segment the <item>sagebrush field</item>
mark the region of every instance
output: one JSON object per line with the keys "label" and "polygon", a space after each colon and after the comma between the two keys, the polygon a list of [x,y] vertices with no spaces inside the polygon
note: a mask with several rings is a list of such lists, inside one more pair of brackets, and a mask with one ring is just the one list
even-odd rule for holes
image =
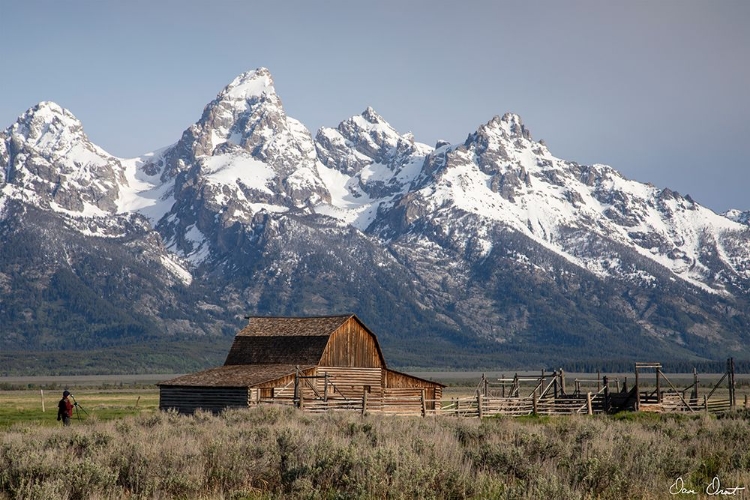
{"label": "sagebrush field", "polygon": [[[16,422],[0,431],[0,499],[53,499],[192,498],[216,499],[295,498],[434,498],[611,499],[708,498],[706,490],[719,482],[723,491],[750,486],[750,414],[743,410],[722,417],[640,414],[609,416],[580,416],[472,419],[448,417],[433,418],[369,416],[347,413],[319,415],[304,414],[292,408],[269,406],[214,415],[203,412],[190,417],[154,410],[152,399],[147,408],[127,406],[132,415],[74,421],[70,428],[51,427],[49,410],[45,421]],[[670,491],[693,490],[697,494],[670,495]],[[737,497],[749,492],[736,489]]]}

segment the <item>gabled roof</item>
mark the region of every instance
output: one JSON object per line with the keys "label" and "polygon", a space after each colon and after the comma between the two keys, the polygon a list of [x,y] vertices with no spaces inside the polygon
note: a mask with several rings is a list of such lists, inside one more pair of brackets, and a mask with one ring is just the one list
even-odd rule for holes
{"label": "gabled roof", "polygon": [[353,313],[344,315],[303,317],[250,317],[247,326],[237,334],[224,365],[259,364],[288,364],[311,365],[319,364],[331,335],[353,317],[375,340],[381,359],[383,359],[376,337]]}
{"label": "gabled roof", "polygon": [[297,368],[303,371],[313,367],[313,365],[301,366],[286,364],[260,365],[235,365],[218,367],[183,376],[156,384],[160,386],[224,387],[251,387],[296,373]]}
{"label": "gabled roof", "polygon": [[355,314],[346,315],[301,317],[271,317],[267,316],[249,317],[248,325],[239,332],[236,336],[251,336],[255,337],[266,336],[303,337],[329,336]]}

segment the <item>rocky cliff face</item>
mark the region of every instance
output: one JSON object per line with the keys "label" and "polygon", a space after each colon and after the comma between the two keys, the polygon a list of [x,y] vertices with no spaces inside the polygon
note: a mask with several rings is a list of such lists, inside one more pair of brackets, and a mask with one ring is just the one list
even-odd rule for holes
{"label": "rocky cliff face", "polygon": [[[44,318],[44,308],[58,299],[60,288],[78,279],[97,298],[135,318],[143,337],[159,338],[179,331],[189,336],[231,332],[245,314],[326,314],[353,310],[378,333],[390,360],[407,366],[466,366],[632,359],[655,355],[671,359],[709,359],[748,354],[746,324],[750,319],[750,231],[740,211],[720,216],[679,193],[630,180],[606,165],[581,165],[555,157],[514,114],[497,115],[458,144],[439,143],[433,148],[395,130],[371,108],[313,136],[302,124],[286,115],[269,71],[263,68],[242,74],[222,90],[175,144],[135,159],[116,159],[89,142],[73,115],[51,103],[41,103],[0,134],[0,231],[4,231],[3,253],[18,257],[0,269],[1,292],[26,313],[9,317],[0,338],[6,348],[39,348],[64,333]],[[20,249],[52,232],[58,245],[36,245],[47,250],[27,260]],[[86,325],[85,299],[61,308]],[[13,290],[42,290],[31,306]],[[43,324],[48,334],[44,340],[21,332]],[[79,346],[105,341],[92,333]],[[117,323],[115,316],[91,320],[102,324]],[[117,278],[125,268],[133,283]]]}

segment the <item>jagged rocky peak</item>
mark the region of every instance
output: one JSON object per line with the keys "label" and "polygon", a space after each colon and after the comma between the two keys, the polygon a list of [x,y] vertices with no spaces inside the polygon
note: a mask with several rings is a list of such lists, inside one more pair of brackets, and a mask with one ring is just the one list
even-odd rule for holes
{"label": "jagged rocky peak", "polygon": [[506,113],[500,118],[494,117],[491,123],[495,124],[495,123],[499,124],[500,128],[505,131],[509,137],[522,137],[528,140],[532,140],[530,132],[523,124],[520,116],[514,113]]}
{"label": "jagged rocky peak", "polygon": [[65,153],[73,141],[88,141],[80,121],[68,110],[51,101],[43,101],[28,110],[20,116],[16,123],[9,128],[6,133],[18,140],[22,141],[25,145],[47,150],[47,151]]}
{"label": "jagged rocky peak", "polygon": [[175,176],[178,172],[188,170],[197,163],[199,158],[230,154],[239,154],[259,160],[271,166],[283,179],[301,167],[312,168],[315,158],[315,147],[310,133],[297,121],[286,116],[282,103],[275,91],[271,74],[265,67],[241,74],[228,85],[206,106],[200,119],[183,133],[182,138],[160,158],[156,159],[155,163],[162,162],[166,166],[162,179]]}
{"label": "jagged rocky peak", "polygon": [[385,146],[395,146],[403,137],[371,107],[367,107],[360,115],[353,116],[348,119],[341,122],[337,129],[343,136],[355,145],[359,145],[366,149],[371,149],[372,153],[376,153],[379,149]]}
{"label": "jagged rocky peak", "polygon": [[367,107],[360,115],[353,116],[341,122],[336,129],[322,128],[316,138],[316,145],[319,156],[324,163],[330,167],[338,169],[350,174],[355,173],[365,166],[374,162],[388,165],[393,168],[402,163],[404,159],[420,149],[412,133],[400,134],[371,107]]}
{"label": "jagged rocky peak", "polygon": [[238,100],[243,100],[248,101],[265,95],[269,96],[276,95],[273,79],[270,71],[266,68],[261,67],[257,69],[248,71],[236,77],[230,84],[225,87],[219,95],[220,100],[223,97]]}
{"label": "jagged rocky peak", "polygon": [[[496,115],[490,121],[483,125],[474,133],[469,135],[466,142],[467,147],[472,143],[477,143],[486,146],[495,139],[499,138],[516,143],[520,140],[525,140],[533,143],[530,131],[524,126],[519,115],[512,113],[506,113],[501,117]],[[539,146],[545,146],[540,143]]]}
{"label": "jagged rocky peak", "polygon": [[368,106],[360,115],[368,122],[374,124],[386,123],[385,121],[372,107]]}
{"label": "jagged rocky peak", "polygon": [[725,217],[735,222],[750,225],[750,211],[743,211],[736,209],[731,209],[721,214]]}
{"label": "jagged rocky peak", "polygon": [[[195,139],[194,153],[198,156],[224,152],[228,147],[237,146],[245,150],[257,150],[258,146],[264,144],[273,134],[287,128],[286,118],[281,101],[275,91],[271,74],[265,67],[246,72],[236,78],[219,93],[216,99],[207,105],[200,120],[187,133],[189,139]],[[215,151],[223,146],[221,150]]]}
{"label": "jagged rocky peak", "polygon": [[[488,174],[495,174],[505,169],[506,165],[518,163],[522,160],[515,151],[529,149],[540,158],[549,156],[549,152],[544,144],[532,141],[530,132],[523,124],[519,116],[512,113],[506,113],[501,117],[496,115],[488,122],[480,126],[477,131],[469,135],[463,145],[458,147],[456,151],[460,156],[461,151],[471,150],[477,157],[477,162],[481,170]],[[448,156],[456,156],[449,149]]]}
{"label": "jagged rocky peak", "polygon": [[[308,210],[317,203],[330,200],[330,194],[317,171],[318,165],[314,142],[310,133],[300,122],[287,116],[275,91],[271,74],[266,68],[261,68],[241,74],[221,90],[215,99],[206,106],[200,119],[184,132],[180,141],[144,168],[151,175],[162,171],[161,180],[165,183],[175,179],[174,196],[177,202],[171,211],[179,216],[171,219],[169,240],[176,241],[189,235],[191,225],[204,234],[211,234],[237,222],[246,223],[260,204],[273,205],[282,209]],[[195,251],[195,245],[184,245],[185,254]]]}
{"label": "jagged rocky peak", "polygon": [[38,206],[92,215],[116,212],[119,189],[126,182],[121,162],[90,142],[83,130],[82,124],[72,113],[53,102],[44,101],[25,112],[13,125],[0,134],[0,170],[4,171],[3,182],[11,183],[15,190],[6,192],[11,196],[17,195],[34,201]]}

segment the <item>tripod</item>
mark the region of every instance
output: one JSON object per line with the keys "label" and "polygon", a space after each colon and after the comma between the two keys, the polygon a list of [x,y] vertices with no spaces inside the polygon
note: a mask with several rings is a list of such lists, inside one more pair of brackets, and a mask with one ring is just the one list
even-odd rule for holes
{"label": "tripod", "polygon": [[89,415],[85,408],[78,403],[72,394],[70,394],[70,397],[73,401],[74,408],[75,406],[77,419],[80,421],[81,419],[79,411],[79,409],[88,417]]}

